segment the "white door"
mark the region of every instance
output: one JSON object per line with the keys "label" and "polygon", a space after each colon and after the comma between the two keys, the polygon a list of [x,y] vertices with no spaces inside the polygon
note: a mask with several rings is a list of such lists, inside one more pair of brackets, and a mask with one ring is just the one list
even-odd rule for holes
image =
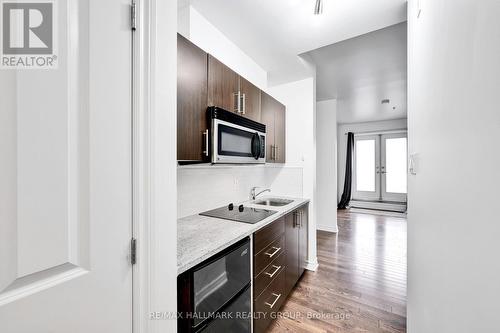
{"label": "white door", "polygon": [[[0,72],[0,333],[126,333],[132,331],[132,271],[129,258],[131,231],[131,32],[129,27],[128,0],[89,0],[17,1],[21,6],[8,7],[5,0],[0,0],[1,9],[10,22],[1,27],[10,31],[1,35],[3,43],[21,50],[3,62]],[[18,69],[5,67],[24,65],[10,61],[25,55],[24,60],[40,61]],[[31,53],[42,54],[41,58],[30,55],[30,48],[39,48]],[[51,5],[31,8],[41,3]]]}
{"label": "white door", "polygon": [[380,165],[381,185],[381,196],[383,201],[407,202],[407,163],[408,159],[407,148],[407,137],[406,133],[397,133],[395,134],[387,134],[381,135],[381,161]]}
{"label": "white door", "polygon": [[407,192],[407,137],[406,133],[394,133],[392,134],[386,134],[364,135],[355,136],[355,141],[353,161],[353,199],[359,200],[380,201],[406,202]]}
{"label": "white door", "polygon": [[380,199],[380,135],[367,135],[365,136],[355,136],[355,140],[353,160],[353,199],[374,201]]}

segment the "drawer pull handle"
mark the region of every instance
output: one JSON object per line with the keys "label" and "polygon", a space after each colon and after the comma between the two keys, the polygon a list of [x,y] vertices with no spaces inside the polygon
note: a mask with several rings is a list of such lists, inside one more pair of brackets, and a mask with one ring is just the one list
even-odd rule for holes
{"label": "drawer pull handle", "polygon": [[271,310],[273,308],[276,303],[282,295],[281,294],[277,294],[273,293],[271,294],[276,297],[273,303],[271,304],[267,302],[264,303],[269,306]]}
{"label": "drawer pull handle", "polygon": [[272,253],[270,253],[266,252],[265,255],[267,255],[271,258],[278,253],[281,249],[282,248],[272,247],[272,248],[276,250]]}
{"label": "drawer pull handle", "polygon": [[273,265],[271,266],[275,268],[275,271],[273,273],[265,272],[265,274],[269,276],[271,278],[280,270],[282,266],[277,266]]}

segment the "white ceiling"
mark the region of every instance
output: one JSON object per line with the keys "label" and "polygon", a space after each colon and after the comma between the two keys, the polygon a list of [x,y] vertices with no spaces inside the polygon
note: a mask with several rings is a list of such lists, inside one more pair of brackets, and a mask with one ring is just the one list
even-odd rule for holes
{"label": "white ceiling", "polygon": [[[402,23],[373,32],[312,51],[307,53],[316,65],[317,75],[317,100],[337,99],[337,117],[339,123],[348,123],[374,121],[403,118],[407,117],[407,40],[406,23]],[[381,104],[381,99],[390,99],[390,104]]]}
{"label": "white ceiling", "polygon": [[315,0],[179,0],[181,5],[189,3],[264,69],[269,72],[279,71],[288,66],[292,69],[299,62],[298,55],[312,50],[389,26],[406,20],[406,0],[324,0],[324,10],[322,15],[313,15]]}

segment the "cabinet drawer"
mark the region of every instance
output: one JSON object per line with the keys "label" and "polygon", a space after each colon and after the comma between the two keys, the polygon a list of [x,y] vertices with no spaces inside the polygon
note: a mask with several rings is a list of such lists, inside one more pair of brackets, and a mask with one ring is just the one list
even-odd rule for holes
{"label": "cabinet drawer", "polygon": [[284,216],[275,221],[258,231],[254,235],[254,253],[257,254],[265,248],[274,240],[284,234],[285,227],[284,224]]}
{"label": "cabinet drawer", "polygon": [[285,292],[285,272],[281,271],[273,281],[262,293],[255,301],[254,306],[254,333],[258,333],[265,332],[267,328],[276,316],[275,312],[278,312],[286,297]]}
{"label": "cabinet drawer", "polygon": [[265,288],[277,277],[279,273],[285,269],[285,253],[282,253],[268,265],[254,280],[254,298],[258,298]]}
{"label": "cabinet drawer", "polygon": [[255,255],[254,260],[254,277],[259,275],[269,264],[277,258],[284,252],[285,248],[285,242],[284,235],[282,235],[266,247],[262,251]]}

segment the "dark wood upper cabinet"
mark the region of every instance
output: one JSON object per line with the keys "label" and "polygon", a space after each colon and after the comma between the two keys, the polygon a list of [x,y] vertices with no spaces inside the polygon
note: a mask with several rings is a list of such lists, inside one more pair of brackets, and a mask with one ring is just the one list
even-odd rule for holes
{"label": "dark wood upper cabinet", "polygon": [[261,90],[247,80],[240,76],[240,94],[242,94],[242,100],[244,100],[244,106],[242,106],[243,113],[242,114],[243,116],[258,122],[261,122]]}
{"label": "dark wood upper cabinet", "polygon": [[178,33],[177,42],[178,49],[177,54],[178,65],[177,77],[177,159],[184,161],[202,161],[205,157],[205,140],[204,136],[209,134],[205,132],[207,129],[206,119],[207,99],[207,53],[202,50]]}
{"label": "dark wood upper cabinet", "polygon": [[275,99],[264,92],[261,92],[261,122],[266,125],[266,162],[271,163],[286,163],[286,107]]}
{"label": "dark wood upper cabinet", "polygon": [[262,92],[261,95],[261,122],[266,125],[266,163],[273,163],[273,153],[275,141],[274,140],[275,135],[274,130],[275,112],[273,107],[274,99],[266,93]]}
{"label": "dark wood upper cabinet", "polygon": [[208,54],[182,36],[178,34],[177,111],[177,160],[188,163],[205,161],[209,160],[207,143],[208,139],[208,126],[206,116],[206,110],[208,106],[216,106],[248,118],[266,124],[266,162],[275,163],[286,163],[286,134],[285,130],[286,122],[285,106],[280,103],[232,70],[214,57]]}
{"label": "dark wood upper cabinet", "polygon": [[221,62],[212,56],[208,54],[208,106],[215,106],[220,107],[228,111],[236,111],[237,96],[239,89],[239,75]]}
{"label": "dark wood upper cabinet", "polygon": [[286,110],[285,105],[279,104],[275,111],[275,130],[274,128],[275,136],[275,163],[285,163],[286,159]]}

